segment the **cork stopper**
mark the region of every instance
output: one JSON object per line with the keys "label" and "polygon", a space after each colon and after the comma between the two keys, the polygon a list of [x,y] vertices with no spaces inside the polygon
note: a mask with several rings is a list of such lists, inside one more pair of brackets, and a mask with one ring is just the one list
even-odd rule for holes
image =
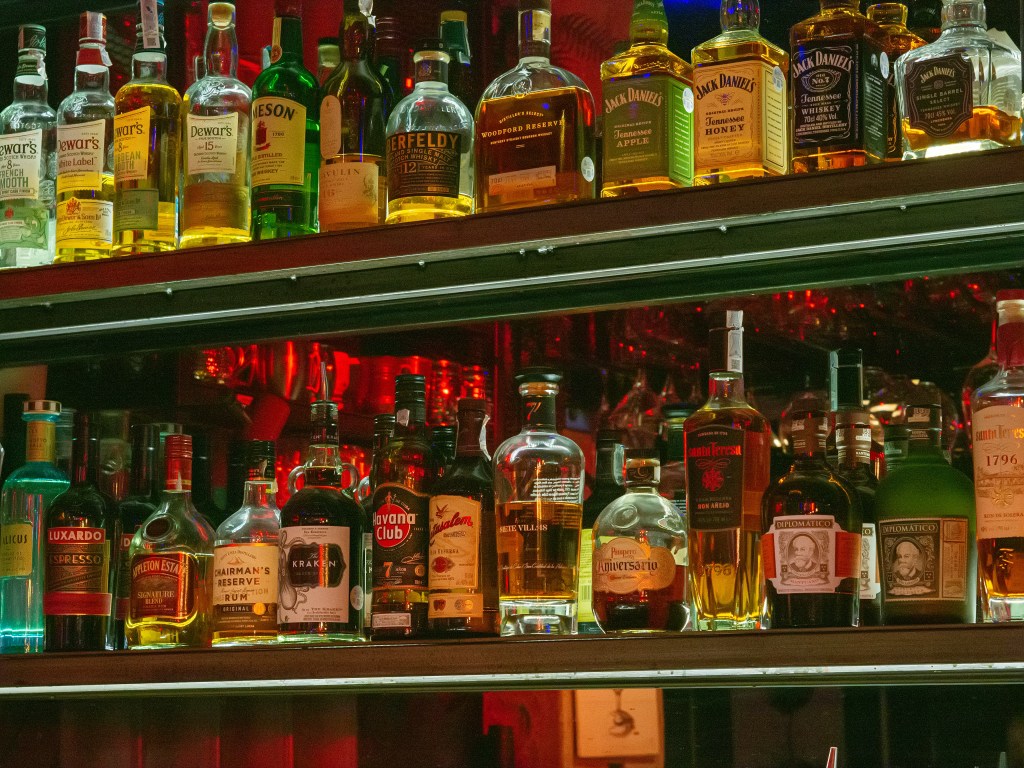
{"label": "cork stopper", "polygon": [[209,25],[218,29],[227,29],[235,25],[235,7],[232,3],[226,2],[214,2],[209,5],[208,12],[208,21]]}

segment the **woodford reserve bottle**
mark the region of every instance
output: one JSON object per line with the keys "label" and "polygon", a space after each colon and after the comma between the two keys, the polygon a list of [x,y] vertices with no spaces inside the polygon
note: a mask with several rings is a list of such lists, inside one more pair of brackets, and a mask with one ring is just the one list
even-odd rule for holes
{"label": "woodford reserve bottle", "polygon": [[727,311],[724,326],[711,330],[708,401],[685,421],[686,497],[691,595],[695,605],[697,630],[754,629],[760,619],[762,587],[761,548],[761,501],[770,478],[770,422],[746,402],[743,388],[742,311]]}
{"label": "woodford reserve bottle", "polygon": [[602,198],[690,186],[693,182],[693,112],[694,108],[693,71],[689,64],[668,49],[668,24],[662,0],[635,0],[630,30],[631,48],[602,64],[604,132]]}

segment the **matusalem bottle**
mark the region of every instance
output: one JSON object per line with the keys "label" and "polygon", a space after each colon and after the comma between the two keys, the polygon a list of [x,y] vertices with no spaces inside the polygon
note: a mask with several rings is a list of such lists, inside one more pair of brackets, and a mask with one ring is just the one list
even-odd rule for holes
{"label": "matusalem bottle", "polygon": [[601,634],[601,629],[594,616],[592,604],[592,568],[593,546],[592,530],[599,516],[608,505],[626,492],[623,483],[625,463],[624,434],[618,430],[606,429],[598,431],[596,438],[596,456],[594,482],[590,495],[584,500],[581,527],[580,568],[577,598],[577,630],[579,634]]}

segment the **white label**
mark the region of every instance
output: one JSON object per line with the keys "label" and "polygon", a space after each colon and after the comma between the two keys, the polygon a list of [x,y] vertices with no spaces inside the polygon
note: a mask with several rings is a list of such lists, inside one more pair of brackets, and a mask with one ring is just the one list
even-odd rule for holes
{"label": "white label", "polygon": [[557,169],[554,165],[542,167],[491,175],[488,179],[488,194],[492,196],[499,196],[549,188],[556,186]]}
{"label": "white label", "polygon": [[320,112],[320,148],[321,158],[325,160],[334,157],[340,153],[342,141],[341,106],[340,101],[335,95],[328,95],[321,101]]}
{"label": "white label", "polygon": [[860,530],[855,534],[844,532],[833,516],[813,514],[775,517],[769,530],[762,538],[765,580],[770,581],[779,594],[800,594],[835,593],[844,579],[859,578],[861,559],[861,540]]}
{"label": "white label", "polygon": [[693,113],[695,106],[695,98],[692,88],[686,87],[683,92],[683,104],[684,108],[687,113]]}
{"label": "white label", "polygon": [[1008,537],[1024,537],[1024,408],[997,404],[974,412],[972,425],[974,452],[976,509],[977,515],[977,536],[978,540]]}
{"label": "white label", "polygon": [[379,197],[381,190],[378,166],[372,162],[337,162],[321,166],[319,173],[319,217],[321,231],[328,231],[334,226],[343,225],[347,226],[358,225],[372,226],[379,223]]}
{"label": "white label", "polygon": [[256,187],[277,184],[300,186],[304,184],[305,154],[306,111],[303,105],[288,99],[272,97],[263,97],[253,101],[252,154],[252,187]]}
{"label": "white label", "polygon": [[374,629],[387,628],[402,628],[411,627],[411,614],[407,613],[386,613],[374,612],[372,618],[372,626]]}
{"label": "white label", "polygon": [[595,177],[595,165],[593,160],[588,156],[583,158],[581,165],[581,171],[584,178],[587,182],[593,181]]}
{"label": "white label", "polygon": [[0,136],[0,200],[31,199],[38,199],[40,191],[40,158],[42,150],[42,129],[28,131]]}
{"label": "white label", "polygon": [[581,504],[583,500],[583,478],[578,477],[542,477],[533,479],[531,499],[541,499],[552,502],[561,502],[573,504]]}
{"label": "white label", "polygon": [[350,609],[351,563],[348,563],[350,528],[338,526],[295,526],[281,528],[280,549],[282,558],[278,612],[280,623],[321,622],[348,622]]}
{"label": "white label", "polygon": [[243,544],[216,547],[214,551],[214,572],[213,605],[248,605],[259,604],[268,605],[276,603],[278,596],[278,581],[280,557],[278,547],[266,544]]}
{"label": "white label", "polygon": [[[429,587],[432,593],[436,590],[475,590],[479,588],[479,554],[481,515],[481,502],[460,496],[439,495],[430,498]],[[477,600],[479,611],[476,615],[482,615],[482,600]],[[433,593],[429,611],[434,612]]]}
{"label": "white label", "polygon": [[664,547],[653,547],[633,539],[618,537],[599,545],[593,553],[592,567],[593,592],[598,593],[608,593],[624,595],[642,591],[664,590],[673,584],[677,573],[675,558],[670,550]]}
{"label": "white label", "polygon": [[186,148],[187,172],[190,176],[205,173],[221,173],[234,174],[236,167],[238,132],[238,113],[232,113],[227,115],[215,116],[186,115],[187,143]]}
{"label": "white label", "polygon": [[862,539],[860,577],[860,600],[865,601],[872,601],[880,594],[881,588],[878,571],[878,555],[876,526],[872,523],[864,523],[862,527]]}
{"label": "white label", "polygon": [[115,139],[114,144],[115,179],[118,184],[128,181],[146,180],[148,176],[149,163],[151,108],[147,106],[126,113],[115,115],[114,122]]}
{"label": "white label", "polygon": [[102,184],[102,178],[105,168],[105,159],[106,123],[103,119],[75,125],[62,125],[57,127],[57,192],[74,189],[99,190]]}

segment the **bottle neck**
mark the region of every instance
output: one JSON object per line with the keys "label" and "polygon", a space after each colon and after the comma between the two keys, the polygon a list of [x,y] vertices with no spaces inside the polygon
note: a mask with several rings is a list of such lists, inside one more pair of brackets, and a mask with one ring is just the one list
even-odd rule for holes
{"label": "bottle neck", "polygon": [[26,433],[26,463],[43,463],[54,464],[56,456],[56,423],[45,419],[32,419],[27,422]]}
{"label": "bottle neck", "polygon": [[135,53],[132,60],[133,79],[167,83],[167,58],[166,53],[160,50],[143,50]]}
{"label": "bottle neck", "polygon": [[206,77],[215,77],[236,78],[238,69],[238,47],[236,31],[234,25],[223,28],[217,27],[211,24],[208,30],[205,45],[204,55],[206,72]]}
{"label": "bottle neck", "polygon": [[264,479],[251,479],[246,481],[244,488],[244,496],[243,505],[249,507],[269,507],[275,505],[274,493],[275,485],[273,481]]}
{"label": "bottle neck", "polygon": [[29,102],[46,103],[48,91],[43,54],[34,52],[22,52],[19,56],[18,65],[14,82],[14,101],[22,103]]}
{"label": "bottle neck", "polygon": [[944,32],[949,29],[960,27],[977,27],[983,30],[987,28],[986,19],[986,12],[984,0],[954,0],[943,6],[942,15],[942,28]]}
{"label": "bottle neck", "polygon": [[191,497],[192,483],[192,463],[191,458],[183,458],[167,455],[164,494],[177,494],[186,493]]}
{"label": "bottle neck", "polygon": [[553,394],[524,394],[523,399],[523,431],[535,431],[554,432],[557,428],[557,397]]}
{"label": "bottle neck", "polygon": [[859,14],[859,10],[860,4],[859,0],[820,0],[820,7],[822,12],[837,11],[846,11]]}
{"label": "bottle neck", "polygon": [[906,6],[900,3],[880,3],[869,7],[867,15],[869,19],[884,27],[905,27],[908,16],[908,10]]}
{"label": "bottle neck", "polygon": [[74,91],[93,91],[109,93],[109,68],[98,59],[95,54],[99,52],[95,47],[88,57],[83,57],[84,48],[80,48],[74,76]]}
{"label": "bottle neck", "polygon": [[486,431],[487,415],[476,411],[470,412],[459,412],[458,417],[458,428],[456,450],[456,457],[481,457],[489,459],[486,444]]}
{"label": "bottle neck", "polygon": [[1013,321],[1001,322],[998,328],[996,342],[997,356],[1000,366],[1004,369],[1016,368],[1024,366],[1024,321],[1016,317]]}
{"label": "bottle neck", "polygon": [[551,11],[547,9],[531,9],[519,11],[519,48],[521,61],[549,62],[551,47]]}
{"label": "bottle neck", "polygon": [[709,377],[709,400],[720,400],[743,401],[745,396],[743,374],[735,372],[722,371],[711,373]]}
{"label": "bottle neck", "polygon": [[365,61],[369,60],[370,40],[370,28],[369,21],[361,13],[349,12],[345,16],[340,36],[342,41],[342,52],[344,59],[350,62]]}
{"label": "bottle neck", "polygon": [[596,456],[595,479],[595,487],[619,488],[623,485],[623,478],[624,447],[619,444],[613,444],[609,446],[599,446]]}
{"label": "bottle neck", "polygon": [[431,89],[447,88],[449,64],[439,59],[424,58],[415,61],[415,76],[416,86]]}
{"label": "bottle neck", "polygon": [[[273,64],[279,61],[302,62],[302,28],[300,18],[289,16],[277,16],[274,21],[272,52]],[[278,58],[273,58],[276,52]]]}
{"label": "bottle neck", "polygon": [[747,31],[758,32],[760,24],[760,11],[759,0],[722,0],[720,19],[723,32],[736,32]]}
{"label": "bottle neck", "polygon": [[836,438],[837,460],[840,467],[849,470],[864,468],[870,470],[872,465],[871,458],[871,430],[869,426],[855,423],[838,423],[836,427]]}
{"label": "bottle neck", "polygon": [[76,485],[83,485],[95,482],[97,458],[95,448],[90,439],[89,426],[76,424],[72,449],[72,483]]}
{"label": "bottle neck", "polygon": [[426,403],[417,399],[416,401],[396,401],[396,411],[395,436],[418,434],[425,432],[426,428]]}
{"label": "bottle neck", "polygon": [[649,44],[665,46],[668,42],[668,25],[663,3],[663,0],[635,0],[630,29],[630,39],[633,44]]}

